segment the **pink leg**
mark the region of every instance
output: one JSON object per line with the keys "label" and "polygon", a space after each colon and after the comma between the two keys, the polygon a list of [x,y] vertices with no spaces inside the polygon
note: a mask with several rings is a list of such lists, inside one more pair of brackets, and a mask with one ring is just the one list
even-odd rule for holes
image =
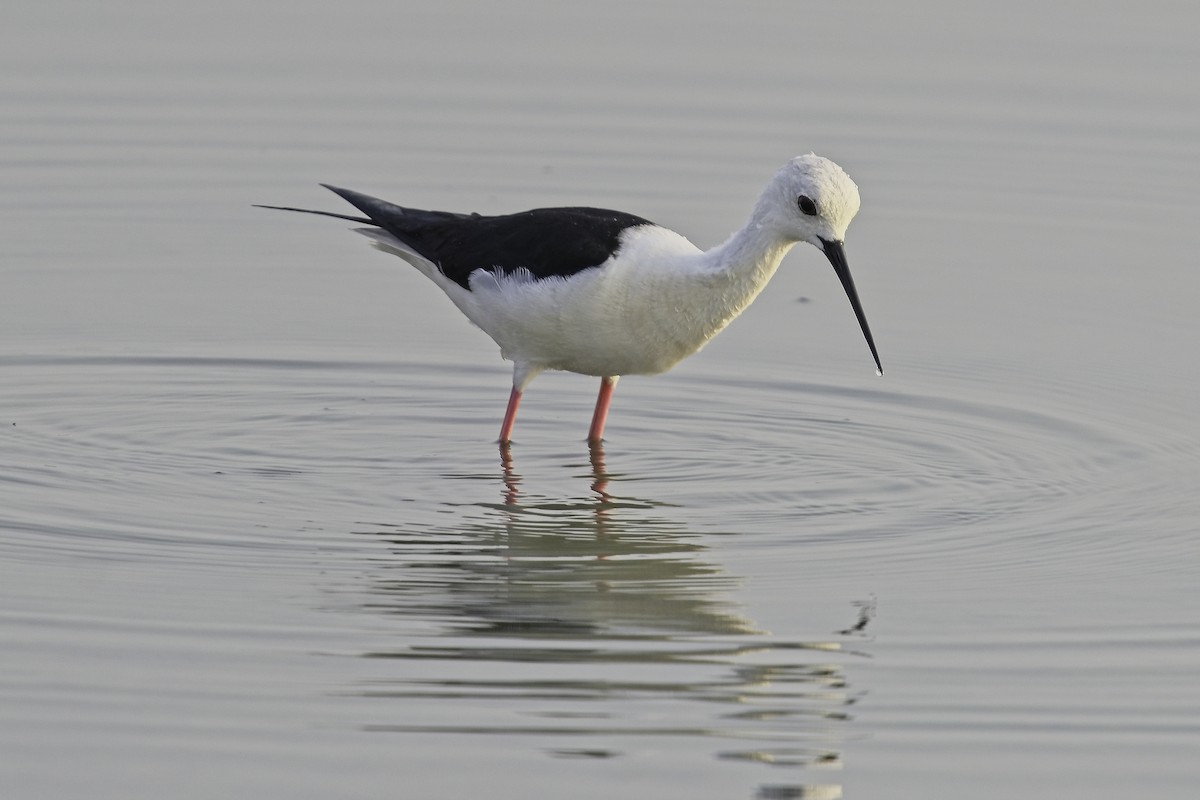
{"label": "pink leg", "polygon": [[517,410],[522,394],[523,393],[514,386],[510,395],[506,412],[502,425],[499,440],[499,444],[507,444],[511,442],[511,435],[515,422],[515,418]]}
{"label": "pink leg", "polygon": [[607,376],[602,378],[601,384],[588,437],[588,442],[597,443],[601,441],[608,411],[611,401],[612,394],[619,376]]}

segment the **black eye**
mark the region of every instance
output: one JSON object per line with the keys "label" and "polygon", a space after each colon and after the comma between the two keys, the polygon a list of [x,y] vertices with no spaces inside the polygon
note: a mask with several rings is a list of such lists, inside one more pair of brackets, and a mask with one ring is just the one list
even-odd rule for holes
{"label": "black eye", "polygon": [[799,208],[805,215],[812,216],[817,215],[817,207],[812,199],[805,195],[800,195],[797,200]]}

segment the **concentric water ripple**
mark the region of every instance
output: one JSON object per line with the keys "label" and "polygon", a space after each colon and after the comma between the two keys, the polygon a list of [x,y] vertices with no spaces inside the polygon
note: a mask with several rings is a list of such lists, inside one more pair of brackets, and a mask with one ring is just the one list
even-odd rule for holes
{"label": "concentric water ripple", "polygon": [[[1145,540],[1106,541],[1100,553],[1088,534],[1120,509],[1145,508],[1157,535],[1168,539],[1180,530],[1162,526],[1165,511],[1175,524],[1186,525],[1187,508],[1170,514],[1179,499],[1178,475],[1170,467],[1197,450],[1194,442],[1182,446],[1173,430],[1144,425],[1136,429],[1089,412],[1085,387],[1058,387],[1063,394],[1015,399],[977,379],[937,385],[945,394],[869,390],[778,380],[678,379],[670,391],[661,383],[648,410],[634,411],[637,446],[608,449],[629,476],[653,477],[656,498],[707,511],[690,519],[693,525],[751,536],[738,547],[838,544],[840,560],[847,547],[869,546],[872,559],[927,563],[930,570],[1004,568],[1005,560],[1071,563],[1092,557],[1100,568],[1137,555]],[[615,494],[641,486],[616,481]],[[659,448],[644,447],[657,433]],[[1181,535],[1174,546],[1186,547]]]}
{"label": "concentric water ripple", "polygon": [[[393,521],[384,510],[402,502],[416,525],[443,525],[442,513],[489,525],[516,480],[524,481],[523,518],[528,528],[541,516],[556,535],[563,536],[559,504],[590,497],[593,468],[579,439],[592,397],[578,383],[548,375],[530,391],[517,441],[504,465],[491,442],[504,386],[495,373],[415,363],[116,357],[29,358],[4,359],[7,386],[0,485],[7,487],[4,525],[57,548],[90,540],[110,556],[114,549],[229,547],[243,560],[247,549],[286,547],[274,529],[289,518]],[[783,380],[673,377],[623,385],[602,467],[615,517],[624,507],[656,509],[670,523],[695,530],[776,536],[776,541],[862,543],[902,539],[908,548],[947,547],[940,534],[953,532],[961,547],[985,547],[996,538],[1023,537],[1056,544],[1067,559],[1072,548],[1060,538],[1085,535],[1088,523],[1116,507],[1160,508],[1159,491],[1177,495],[1162,474],[1164,447],[1185,458],[1192,448],[1117,429],[1106,421],[965,395],[869,390]],[[37,546],[19,536],[5,547]]]}

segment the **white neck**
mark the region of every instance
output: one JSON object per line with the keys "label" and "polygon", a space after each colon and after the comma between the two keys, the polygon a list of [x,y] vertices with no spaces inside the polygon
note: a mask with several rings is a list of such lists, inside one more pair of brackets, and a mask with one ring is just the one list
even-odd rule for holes
{"label": "white neck", "polygon": [[746,225],[721,244],[702,254],[705,272],[725,283],[720,293],[721,298],[728,306],[730,316],[721,323],[721,327],[744,309],[764,288],[795,241],[781,237],[776,227],[770,224],[767,204],[761,199]]}

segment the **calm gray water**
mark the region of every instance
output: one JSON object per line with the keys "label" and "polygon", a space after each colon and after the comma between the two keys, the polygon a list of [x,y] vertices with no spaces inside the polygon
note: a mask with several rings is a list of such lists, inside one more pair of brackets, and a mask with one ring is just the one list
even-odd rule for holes
{"label": "calm gray water", "polygon": [[[0,795],[6,798],[651,797],[659,798],[1192,797],[1200,777],[1200,513],[1197,345],[1200,155],[1199,15],[1187,5],[1008,4],[990,11],[955,4],[481,3],[115,3],[18,3],[0,33]],[[251,209],[258,202],[346,210],[315,184],[332,182],[418,206],[496,213],[558,203],[610,206],[645,215],[708,247],[741,225],[762,184],[785,159],[811,149],[840,161],[862,186],[864,205],[846,245],[888,375],[878,379],[833,272],[813,248],[798,247],[756,305],[701,353],[666,376],[621,381],[602,451],[584,445],[595,381],[547,373],[530,386],[509,454],[494,446],[510,368],[415,269],[369,248],[342,223]]]}

